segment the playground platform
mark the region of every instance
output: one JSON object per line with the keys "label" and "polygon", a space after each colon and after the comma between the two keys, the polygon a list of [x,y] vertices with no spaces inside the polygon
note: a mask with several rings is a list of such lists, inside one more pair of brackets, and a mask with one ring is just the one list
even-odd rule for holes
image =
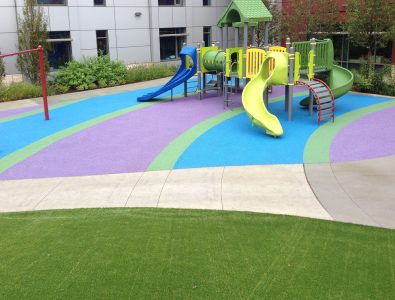
{"label": "playground platform", "polygon": [[391,134],[394,130],[395,99],[350,93],[337,101],[337,121],[317,127],[314,117],[306,117],[307,111],[297,106],[305,91],[301,89],[296,91],[294,121],[288,122],[283,103],[283,89],[275,87],[268,109],[278,116],[286,130],[284,136],[278,139],[265,135],[259,127],[251,128],[251,122],[241,108],[240,94],[233,95],[231,107],[224,109],[222,98],[213,93],[207,93],[201,101],[194,95],[169,101],[139,104],[136,98],[166,81],[165,79],[130,87],[100,90],[79,94],[51,97],[51,120],[45,123],[35,101],[16,102],[0,111],[0,131],[5,138],[1,141],[0,178],[0,212],[50,209],[104,207],[167,207],[251,211],[302,216],[394,228],[395,199],[392,192],[393,172],[395,165],[395,140]]}

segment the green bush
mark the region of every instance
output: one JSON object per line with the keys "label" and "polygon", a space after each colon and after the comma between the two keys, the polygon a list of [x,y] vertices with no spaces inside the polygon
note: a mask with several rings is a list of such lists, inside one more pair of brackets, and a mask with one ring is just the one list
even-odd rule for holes
{"label": "green bush", "polygon": [[[83,60],[82,62],[74,61],[70,62],[56,74],[52,83],[48,84],[48,95],[61,94],[71,91],[82,91],[91,89],[102,88],[124,84],[156,79],[175,75],[177,67],[165,65],[148,66],[138,66],[129,70],[122,63],[111,61],[108,56],[101,56]],[[0,86],[0,101],[8,101],[31,98],[42,97],[41,86],[28,83],[15,83],[8,86]]]}
{"label": "green bush", "polygon": [[[29,83],[13,83],[7,86],[4,85],[0,86],[0,102],[10,101],[24,99],[41,97],[42,95],[41,85],[36,85]],[[55,90],[51,87],[48,87],[48,95],[52,95],[55,94]]]}
{"label": "green bush", "polygon": [[98,56],[85,59],[82,62],[74,61],[69,62],[65,67],[61,68],[55,76],[54,80],[55,84],[64,87],[68,87],[69,90],[76,90],[80,91],[97,88],[97,86],[104,87],[125,84],[127,75],[127,67],[120,62],[111,61],[109,56]]}
{"label": "green bush", "polygon": [[353,70],[354,76],[354,90],[362,92],[395,96],[395,83],[391,76],[391,66],[386,66],[380,70],[375,69],[374,65],[367,63],[361,65],[360,70]]}

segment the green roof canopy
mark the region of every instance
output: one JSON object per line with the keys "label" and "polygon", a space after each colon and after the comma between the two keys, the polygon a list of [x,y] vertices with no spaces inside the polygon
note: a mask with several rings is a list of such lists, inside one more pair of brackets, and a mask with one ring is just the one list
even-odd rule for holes
{"label": "green roof canopy", "polygon": [[226,24],[231,25],[235,23],[239,24],[242,23],[248,23],[254,25],[259,22],[268,22],[272,21],[272,15],[264,4],[262,0],[233,0],[229,5],[217,24],[219,27],[223,27]]}

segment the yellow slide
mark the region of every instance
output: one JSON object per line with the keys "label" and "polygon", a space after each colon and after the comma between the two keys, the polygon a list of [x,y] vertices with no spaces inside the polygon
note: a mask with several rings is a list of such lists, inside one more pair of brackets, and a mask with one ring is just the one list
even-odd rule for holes
{"label": "yellow slide", "polygon": [[[263,62],[259,72],[246,86],[243,91],[242,100],[243,105],[249,117],[252,119],[253,123],[265,129],[267,134],[277,137],[283,135],[283,129],[277,117],[270,113],[265,106],[263,96],[264,90],[270,85],[283,85],[287,84],[288,78],[288,53],[268,52]],[[270,74],[269,70],[270,60],[274,60],[274,69]]]}

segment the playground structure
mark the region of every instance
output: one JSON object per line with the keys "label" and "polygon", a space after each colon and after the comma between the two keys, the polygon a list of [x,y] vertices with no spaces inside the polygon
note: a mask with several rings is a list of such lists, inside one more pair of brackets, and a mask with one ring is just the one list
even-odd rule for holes
{"label": "playground structure", "polygon": [[[149,101],[183,83],[184,87],[184,97],[188,94],[188,80],[197,74],[197,92],[200,98],[208,91],[213,90],[224,94],[224,105],[228,106],[232,100],[230,96],[240,89],[240,83],[243,79],[246,84],[243,90],[242,97],[243,105],[247,114],[252,120],[253,124],[263,128],[267,134],[277,137],[283,135],[283,130],[278,118],[269,112],[269,87],[277,85],[285,86],[285,110],[288,115],[288,121],[292,120],[294,85],[304,85],[309,91],[309,97],[301,101],[300,105],[308,107],[309,115],[312,115],[316,106],[318,123],[327,120],[335,121],[335,99],[341,97],[351,89],[353,81],[353,74],[348,70],[334,65],[334,51],[332,41],[328,39],[320,41],[314,40],[291,43],[290,39],[286,39],[286,47],[276,46],[269,46],[269,24],[272,20],[272,16],[261,0],[233,0],[228,7],[218,22],[221,33],[221,42],[208,47],[184,47],[180,53],[181,65],[174,77],[164,86],[156,92],[140,97],[137,101]],[[264,22],[265,34],[263,48],[258,47],[256,30],[260,22]],[[235,47],[228,49],[229,27],[233,27],[235,34]],[[248,38],[252,27],[252,45],[248,48]],[[241,28],[243,31],[243,46],[239,45]],[[212,75],[212,79],[207,82],[207,75]]]}

